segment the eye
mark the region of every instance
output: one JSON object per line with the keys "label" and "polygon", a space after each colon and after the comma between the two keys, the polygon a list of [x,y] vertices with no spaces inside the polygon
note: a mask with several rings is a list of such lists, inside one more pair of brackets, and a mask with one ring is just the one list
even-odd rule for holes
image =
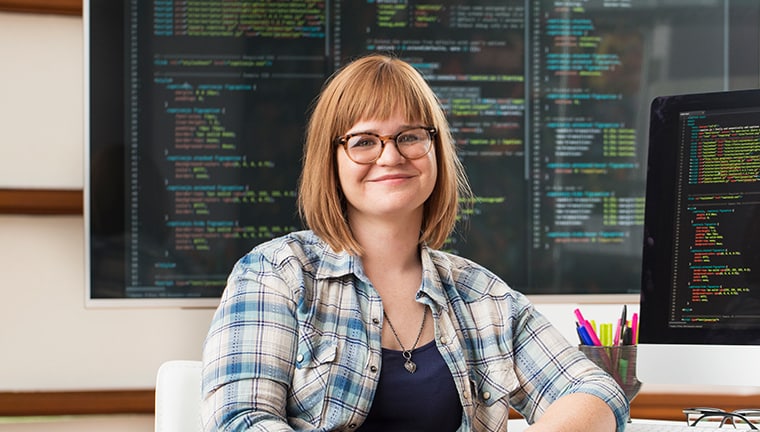
{"label": "eye", "polygon": [[370,135],[359,135],[352,137],[348,140],[348,144],[350,148],[362,148],[371,147],[377,145],[378,143],[376,138]]}
{"label": "eye", "polygon": [[398,136],[396,140],[397,144],[413,144],[422,141],[424,141],[425,137],[424,135],[425,131],[421,129],[414,129],[416,130],[408,131],[404,132]]}

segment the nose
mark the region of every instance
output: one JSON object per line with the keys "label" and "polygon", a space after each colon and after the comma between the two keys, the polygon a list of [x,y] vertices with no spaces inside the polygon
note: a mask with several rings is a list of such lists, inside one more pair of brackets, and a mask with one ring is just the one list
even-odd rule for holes
{"label": "nose", "polygon": [[381,165],[396,165],[405,162],[406,158],[399,152],[395,140],[392,138],[386,138],[381,141],[383,145],[381,153],[375,163]]}

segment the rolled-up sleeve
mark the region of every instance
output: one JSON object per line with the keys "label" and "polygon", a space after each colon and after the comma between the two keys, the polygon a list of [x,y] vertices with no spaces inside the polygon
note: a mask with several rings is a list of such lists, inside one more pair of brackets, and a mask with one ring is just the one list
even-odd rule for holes
{"label": "rolled-up sleeve", "polygon": [[511,405],[531,422],[538,418],[548,407],[554,401],[565,395],[573,393],[584,393],[597,396],[609,405],[615,416],[618,430],[622,431],[629,417],[629,404],[623,391],[613,378],[591,361],[574,346],[569,343],[549,321],[525,300],[522,304],[518,301],[518,318],[515,322],[514,336],[515,368],[521,388],[511,396]]}

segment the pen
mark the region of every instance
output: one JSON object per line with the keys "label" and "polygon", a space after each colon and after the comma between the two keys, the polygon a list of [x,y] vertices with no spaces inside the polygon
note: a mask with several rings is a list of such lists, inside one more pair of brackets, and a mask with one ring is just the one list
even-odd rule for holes
{"label": "pen", "polygon": [[626,384],[630,384],[628,381],[629,364],[628,359],[624,359],[622,358],[618,360],[618,364],[619,374],[620,375],[622,379],[622,383]]}
{"label": "pen", "polygon": [[584,336],[581,331],[581,326],[576,322],[576,331],[581,345],[585,345],[586,343]]}
{"label": "pen", "polygon": [[617,324],[614,336],[614,345],[619,345],[623,343],[622,338],[624,329],[627,325],[627,306],[623,305],[620,321]]}
{"label": "pen", "polygon": [[621,344],[624,345],[633,345],[632,340],[632,331],[630,327],[626,326],[625,326],[623,330],[623,334],[621,340]]}
{"label": "pen", "polygon": [[612,323],[605,323],[601,325],[601,331],[602,335],[601,337],[603,345],[608,346],[612,345],[613,338],[613,334]]}
{"label": "pen", "polygon": [[593,343],[587,332],[585,328],[578,323],[576,321],[576,329],[580,340],[582,345],[593,345]]}
{"label": "pen", "polygon": [[606,326],[606,342],[605,342],[607,346],[612,346],[614,338],[613,334],[614,332],[613,327],[613,323],[607,323]]}
{"label": "pen", "polygon": [[632,317],[631,328],[631,344],[636,345],[638,344],[638,326],[639,324],[638,313],[633,313]]}
{"label": "pen", "polygon": [[591,345],[600,346],[601,343],[598,337],[588,321],[584,318],[582,314],[578,308],[573,311],[578,319],[578,323],[583,327],[589,336],[591,340]]}

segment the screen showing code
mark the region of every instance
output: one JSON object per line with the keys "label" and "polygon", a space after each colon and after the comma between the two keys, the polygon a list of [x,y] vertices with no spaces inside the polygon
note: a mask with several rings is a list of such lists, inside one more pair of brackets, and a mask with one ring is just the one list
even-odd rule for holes
{"label": "screen showing code", "polygon": [[[304,227],[295,209],[303,141],[309,110],[323,83],[337,68],[366,53],[392,53],[416,67],[435,91],[445,111],[475,195],[444,249],[483,264],[514,288],[528,294],[631,293],[639,292],[644,211],[648,104],[652,97],[688,85],[692,91],[710,91],[757,82],[759,5],[753,1],[710,2],[696,9],[679,1],[639,2],[630,0],[542,1],[290,1],[92,0],[90,6],[89,75],[88,257],[91,298],[214,298],[220,296],[233,263],[257,244]],[[745,273],[732,248],[716,244],[732,241],[719,218],[748,219],[754,207],[729,204],[750,201],[756,197],[695,192],[690,228],[701,251],[687,258],[698,261],[690,277],[704,281],[689,297],[712,301],[727,291],[741,296],[741,282],[716,291],[717,279]],[[721,123],[703,131],[696,115],[690,128],[699,131],[693,160],[688,159],[688,181],[696,186],[757,180],[757,166],[748,161],[736,169],[731,156],[752,160],[751,130]]]}
{"label": "screen showing code", "polygon": [[679,182],[677,190],[676,223],[674,253],[673,289],[670,321],[672,325],[739,326],[756,323],[760,316],[760,292],[756,291],[760,283],[760,174],[760,108],[738,110],[714,110],[686,112],[680,114],[680,139]]}

